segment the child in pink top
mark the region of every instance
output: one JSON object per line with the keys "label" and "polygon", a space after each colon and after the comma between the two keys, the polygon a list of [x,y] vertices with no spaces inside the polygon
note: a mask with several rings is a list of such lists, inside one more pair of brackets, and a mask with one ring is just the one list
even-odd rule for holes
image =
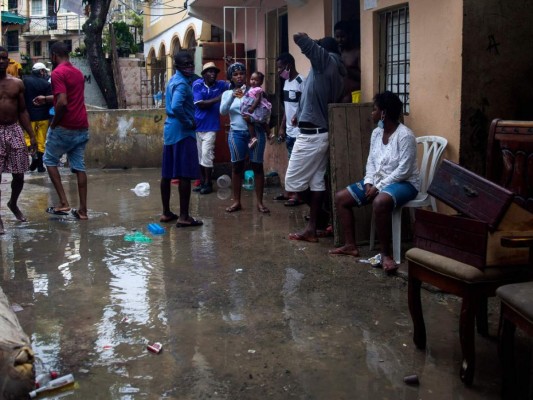
{"label": "child in pink top", "polygon": [[267,124],[270,116],[272,105],[266,98],[264,91],[261,87],[264,81],[264,74],[256,71],[250,76],[250,88],[244,95],[241,107],[241,112],[247,123],[250,136],[249,148],[253,148],[256,144],[258,139],[255,130],[255,124]]}

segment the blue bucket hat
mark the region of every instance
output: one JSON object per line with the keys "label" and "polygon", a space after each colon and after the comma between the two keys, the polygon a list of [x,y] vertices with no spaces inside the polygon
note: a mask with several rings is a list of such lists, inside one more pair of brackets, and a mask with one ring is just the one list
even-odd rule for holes
{"label": "blue bucket hat", "polygon": [[230,82],[231,81],[233,73],[236,71],[242,71],[246,72],[246,66],[243,64],[239,62],[237,62],[230,65],[227,70],[227,78]]}

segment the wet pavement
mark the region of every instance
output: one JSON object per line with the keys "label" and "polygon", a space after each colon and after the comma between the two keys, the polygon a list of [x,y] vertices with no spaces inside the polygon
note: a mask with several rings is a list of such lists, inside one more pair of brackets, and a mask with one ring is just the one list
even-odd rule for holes
{"label": "wet pavement", "polygon": [[[424,291],[423,302],[428,333],[428,350],[419,352],[412,343],[412,327],[407,305],[407,283],[402,273],[393,278],[351,258],[327,256],[334,239],[322,238],[318,244],[289,241],[286,234],[305,225],[306,206],[289,208],[271,200],[280,188],[267,188],[265,204],[273,211],[269,216],[256,212],[253,192],[243,191],[243,212],[228,214],[223,210],[230,204],[229,189],[206,195],[192,194],[191,214],[203,220],[205,226],[179,229],[170,223],[162,236],[152,236],[146,226],[160,221],[159,170],[118,170],[89,171],[89,221],[78,221],[70,216],[53,216],[43,211],[57,199],[46,174],[28,174],[19,205],[29,219],[27,223],[16,222],[5,206],[10,190],[6,174],[2,178],[2,215],[7,233],[0,237],[0,252],[2,260],[2,288],[11,301],[24,307],[17,315],[26,333],[31,337],[33,350],[50,369],[74,374],[79,387],[64,398],[76,399],[499,399],[500,375],[495,338],[476,337],[478,366],[473,387],[465,389],[458,376],[461,355],[458,331],[459,302],[455,297]],[[78,206],[75,176],[62,175],[72,207]],[[151,243],[128,242],[123,239],[137,229],[153,239]],[[150,182],[150,196],[140,198],[130,189],[140,182]],[[491,301],[490,332],[495,334],[498,320],[496,300]],[[161,342],[164,348],[160,354],[149,353],[145,347],[151,342]],[[421,385],[408,387],[402,378],[417,373]],[[173,188],[172,204],[178,203],[177,188]],[[373,255],[363,248],[365,256]]]}

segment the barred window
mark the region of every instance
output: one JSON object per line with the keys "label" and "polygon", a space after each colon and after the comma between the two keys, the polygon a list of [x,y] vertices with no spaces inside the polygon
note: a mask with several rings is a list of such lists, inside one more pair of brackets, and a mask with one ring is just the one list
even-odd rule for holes
{"label": "barred window", "polygon": [[8,52],[19,52],[19,34],[18,30],[14,30],[10,31],[6,31],[7,47]]}
{"label": "barred window", "polygon": [[404,113],[409,113],[410,67],[410,38],[409,9],[407,5],[399,8],[390,9],[379,14],[380,20],[380,34],[379,85],[380,91],[388,90],[398,95],[404,104]]}
{"label": "barred window", "polygon": [[43,5],[43,0],[32,0],[31,3],[31,15],[45,15],[44,10],[45,12]]}

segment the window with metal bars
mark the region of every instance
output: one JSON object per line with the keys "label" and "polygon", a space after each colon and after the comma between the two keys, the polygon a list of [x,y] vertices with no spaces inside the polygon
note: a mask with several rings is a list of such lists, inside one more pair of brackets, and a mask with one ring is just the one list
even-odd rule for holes
{"label": "window with metal bars", "polygon": [[398,8],[390,9],[379,14],[380,25],[379,26],[380,37],[379,60],[379,87],[381,92],[387,90],[392,92],[398,95],[404,104],[404,113],[409,114],[410,96],[409,97],[410,84],[410,35],[409,12],[408,6],[403,6]]}

